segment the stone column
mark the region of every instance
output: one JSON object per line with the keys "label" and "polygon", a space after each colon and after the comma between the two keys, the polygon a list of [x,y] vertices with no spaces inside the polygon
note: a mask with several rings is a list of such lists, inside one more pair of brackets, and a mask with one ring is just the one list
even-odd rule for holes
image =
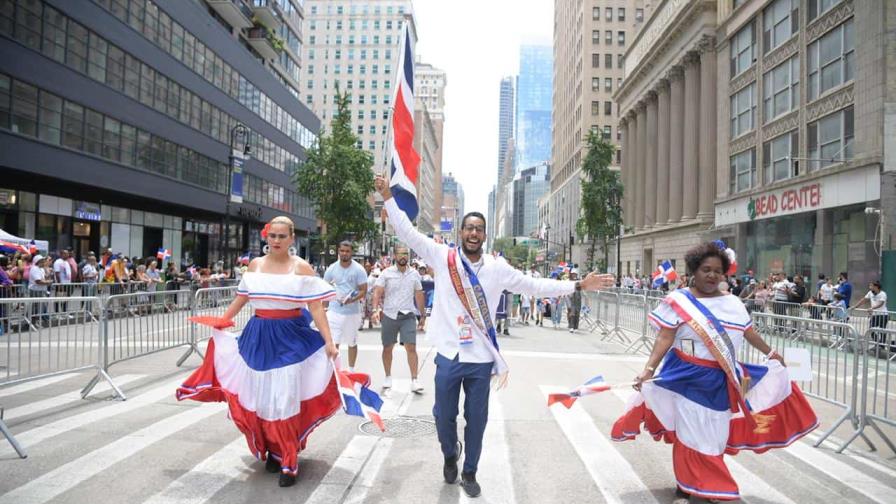
{"label": "stone column", "polygon": [[625,115],[619,122],[619,127],[622,137],[621,168],[620,178],[623,185],[623,198],[622,203],[623,221],[628,224],[629,218],[629,212],[631,193],[628,191],[629,187],[628,179],[630,172],[630,145],[629,138],[630,128],[629,130],[630,123]]}
{"label": "stone column", "polygon": [[668,77],[670,82],[669,143],[669,168],[670,172],[668,189],[669,195],[669,210],[668,223],[675,223],[681,221],[682,211],[683,179],[683,160],[684,92],[683,70],[681,66],[673,66],[670,71]]}
{"label": "stone column", "polygon": [[697,214],[699,199],[698,189],[701,183],[699,179],[699,156],[700,140],[698,136],[699,132],[700,96],[700,75],[699,56],[694,53],[688,53],[685,57],[685,71],[684,82],[685,92],[684,115],[684,137],[683,156],[684,160],[683,179],[684,187],[682,201],[683,205],[681,221],[693,220]]}
{"label": "stone column", "polygon": [[637,119],[637,139],[636,143],[637,159],[636,179],[635,183],[636,193],[635,223],[636,229],[640,230],[644,228],[645,222],[645,215],[646,195],[644,189],[646,177],[646,134],[647,130],[646,105],[643,101],[638,103],[636,107]]}
{"label": "stone column", "polygon": [[637,192],[636,188],[637,184],[638,157],[637,140],[637,115],[634,108],[627,113],[627,127],[628,135],[627,148],[629,155],[627,166],[628,173],[625,178],[626,184],[624,190],[627,195],[627,217],[625,217],[625,221],[628,226],[634,229],[636,225]]}
{"label": "stone column", "polygon": [[708,37],[701,42],[700,61],[700,140],[699,163],[699,198],[698,217],[704,219],[712,218],[714,214],[714,202],[716,191],[716,140],[717,136],[716,117],[716,67],[715,38]]}
{"label": "stone column", "polygon": [[657,178],[657,94],[653,91],[649,91],[646,98],[647,116],[645,179],[644,180],[643,191],[645,195],[645,228],[653,227],[657,222],[656,215],[657,200],[654,196],[656,190]]}
{"label": "stone column", "polygon": [[670,198],[669,189],[670,172],[669,155],[670,122],[669,118],[670,108],[670,87],[667,79],[661,79],[657,87],[658,102],[657,123],[656,188],[656,225],[664,225],[669,217],[669,202]]}

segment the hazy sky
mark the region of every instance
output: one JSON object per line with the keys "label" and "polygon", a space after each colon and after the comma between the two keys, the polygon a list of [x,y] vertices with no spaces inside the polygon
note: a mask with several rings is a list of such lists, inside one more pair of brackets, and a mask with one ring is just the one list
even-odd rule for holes
{"label": "hazy sky", "polygon": [[497,177],[499,87],[501,76],[518,74],[519,48],[521,44],[552,44],[553,0],[414,0],[418,36],[417,53],[421,60],[447,72],[443,161],[443,173],[453,173],[462,185],[465,193],[465,210],[487,212],[488,194]]}

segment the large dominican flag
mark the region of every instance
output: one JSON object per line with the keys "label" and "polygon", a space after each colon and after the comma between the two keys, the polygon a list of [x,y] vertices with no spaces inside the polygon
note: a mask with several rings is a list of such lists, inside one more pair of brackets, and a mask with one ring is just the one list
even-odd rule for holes
{"label": "large dominican flag", "polygon": [[415,219],[419,209],[417,201],[416,187],[420,157],[413,147],[414,133],[414,65],[413,42],[409,24],[405,23],[400,63],[398,68],[392,112],[391,170],[390,174],[391,192],[397,204],[411,220]]}

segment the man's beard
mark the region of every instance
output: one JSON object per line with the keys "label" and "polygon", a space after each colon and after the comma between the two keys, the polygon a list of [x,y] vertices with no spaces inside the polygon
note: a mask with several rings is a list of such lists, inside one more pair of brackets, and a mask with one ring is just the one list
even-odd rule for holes
{"label": "man's beard", "polygon": [[475,249],[469,249],[466,242],[462,242],[462,248],[464,253],[468,255],[471,254],[475,254],[481,251],[482,246],[481,241]]}
{"label": "man's beard", "polygon": [[398,259],[397,262],[398,265],[402,266],[406,266],[408,262],[407,259]]}

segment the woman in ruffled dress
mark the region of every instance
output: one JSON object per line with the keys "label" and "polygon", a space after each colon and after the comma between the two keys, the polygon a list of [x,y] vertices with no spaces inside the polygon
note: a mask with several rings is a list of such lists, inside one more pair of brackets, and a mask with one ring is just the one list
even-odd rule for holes
{"label": "woman in ruffled dress", "polygon": [[[338,352],[332,341],[322,302],[336,297],[332,287],[317,276],[309,264],[295,255],[293,222],[282,215],[272,220],[261,233],[267,242],[264,256],[252,260],[237,289],[237,295],[222,317],[198,317],[192,320],[215,327],[203,364],[177,391],[178,400],[228,402],[231,419],[245,436],[252,454],[265,462],[266,471],[279,474],[279,486],[292,486],[296,481],[298,453],[305,448],[308,435],[342,406],[333,367]],[[234,325],[232,320],[248,302],[256,311],[239,335],[221,330]],[[351,379],[363,382],[368,377],[358,374]],[[312,318],[317,330],[308,326]]]}
{"label": "woman in ruffled dress", "polygon": [[[649,316],[651,324],[658,332],[655,343],[644,369],[635,379],[637,393],[629,400],[626,413],[613,425],[612,436],[615,441],[632,440],[639,434],[642,425],[657,440],[673,444],[672,463],[677,485],[675,503],[685,503],[694,495],[711,501],[739,499],[738,487],[723,460],[724,454],[734,455],[740,450],[760,452],[788,446],[818,426],[817,417],[797,385],[791,382],[781,356],[753,329],[750,315],[738,297],[720,292],[719,286],[732,264],[724,246],[714,242],[697,246],[685,255],[688,272],[693,278],[691,286],[672,291]],[[746,364],[736,361],[744,340],[768,357],[764,365]]]}

